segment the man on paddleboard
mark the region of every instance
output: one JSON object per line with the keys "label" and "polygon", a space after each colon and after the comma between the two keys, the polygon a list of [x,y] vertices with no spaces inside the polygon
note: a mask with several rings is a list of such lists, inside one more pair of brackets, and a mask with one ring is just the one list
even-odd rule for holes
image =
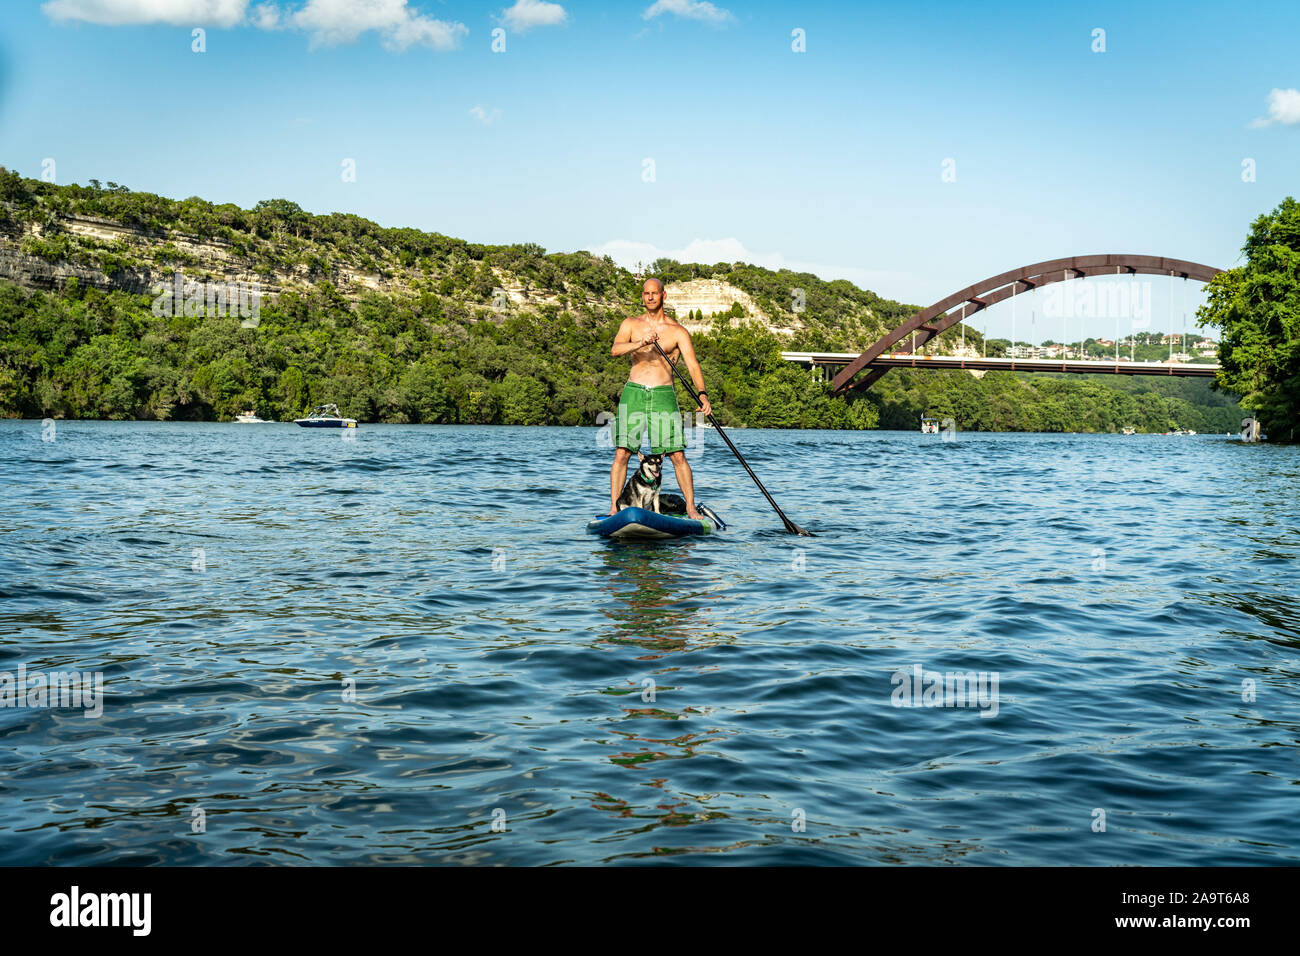
{"label": "man on paddleboard", "polygon": [[705,415],[711,414],[711,405],[705,392],[702,375],[687,329],[664,314],[664,284],[653,277],[644,283],[642,297],[646,310],[641,316],[624,319],[610,351],[613,356],[632,354],[632,364],[628,380],[620,397],[615,428],[616,453],[611,469],[611,515],[618,513],[617,501],[624,485],[629,456],[640,449],[643,432],[648,424],[651,454],[664,454],[672,461],[676,478],[685,499],[687,517],[698,520],[702,518],[695,506],[691,468],[685,459],[682,421],[673,384],[673,371],[652,344],[657,341],[671,362],[683,358],[702,403],[701,409]]}

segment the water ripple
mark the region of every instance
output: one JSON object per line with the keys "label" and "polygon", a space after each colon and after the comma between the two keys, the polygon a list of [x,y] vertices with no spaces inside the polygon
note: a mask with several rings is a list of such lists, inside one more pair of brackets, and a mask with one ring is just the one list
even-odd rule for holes
{"label": "water ripple", "polygon": [[955,443],[916,434],[744,430],[733,436],[782,508],[818,537],[790,537],[716,437],[692,456],[698,493],[731,523],[723,536],[671,542],[604,542],[583,533],[608,487],[608,457],[595,429],[363,426],[349,438],[283,426],[59,422],[56,442],[42,442],[40,422],[0,422],[0,489],[7,506],[0,540],[0,696],[20,671],[103,673],[102,716],[74,706],[0,706],[0,865],[749,863],[821,864],[1292,864],[1300,860],[1290,809],[1298,778],[1300,655],[1300,452],[1208,437],[961,435]]}

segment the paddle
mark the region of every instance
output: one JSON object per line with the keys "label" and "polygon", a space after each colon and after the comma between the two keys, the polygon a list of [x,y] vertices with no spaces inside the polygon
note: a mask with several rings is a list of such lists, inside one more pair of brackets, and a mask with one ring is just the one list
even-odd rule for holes
{"label": "paddle", "polygon": [[[784,513],[771,496],[712,414],[708,414],[707,418],[766,498],[783,522],[787,531],[794,534],[809,536],[816,536],[792,522]],[[697,393],[689,381],[669,358],[656,340],[652,344],[672,369],[698,406],[701,404]]]}

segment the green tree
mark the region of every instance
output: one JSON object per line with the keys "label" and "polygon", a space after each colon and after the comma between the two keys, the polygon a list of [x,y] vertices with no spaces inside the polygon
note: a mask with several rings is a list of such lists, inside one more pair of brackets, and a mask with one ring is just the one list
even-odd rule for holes
{"label": "green tree", "polygon": [[546,387],[543,383],[533,378],[509,372],[501,384],[501,395],[502,423],[512,425],[534,425],[546,423],[548,415],[548,395]]}
{"label": "green tree", "polygon": [[446,423],[452,420],[454,411],[447,391],[445,370],[429,362],[422,362],[411,367],[401,376],[401,389],[404,396],[406,413],[411,421],[418,423]]}
{"label": "green tree", "polygon": [[310,397],[306,381],[301,369],[291,366],[281,371],[275,391],[280,401],[281,417],[299,416],[309,411]]}
{"label": "green tree", "polygon": [[1256,218],[1243,249],[1246,261],[1242,266],[1220,273],[1209,283],[1207,303],[1198,310],[1198,326],[1215,325],[1221,329],[1219,360],[1222,366],[1215,379],[1216,386],[1242,396],[1241,405],[1255,411],[1264,431],[1273,439],[1293,440],[1300,409],[1300,203],[1289,196],[1270,213]]}
{"label": "green tree", "polygon": [[795,366],[787,364],[764,376],[754,400],[749,419],[755,427],[782,428],[803,428],[810,382],[805,372]]}

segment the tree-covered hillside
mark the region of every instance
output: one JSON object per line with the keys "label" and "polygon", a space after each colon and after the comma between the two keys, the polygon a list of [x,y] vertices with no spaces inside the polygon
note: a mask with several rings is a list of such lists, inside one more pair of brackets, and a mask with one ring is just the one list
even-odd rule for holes
{"label": "tree-covered hillside", "polygon": [[1212,389],[1208,379],[1039,373],[1028,374],[990,371],[980,380],[960,371],[922,372],[894,370],[870,387],[880,407],[881,428],[916,428],[921,415],[940,418],[951,417],[961,430],[1072,432],[1117,432],[1129,426],[1140,432],[1164,432],[1182,428],[1204,433],[1239,432],[1242,412],[1232,398]]}
{"label": "tree-covered hillside", "polygon": [[[640,311],[638,278],[609,260],[582,252],[549,254],[535,245],[486,246],[412,229],[389,229],[349,214],[310,215],[286,200],[263,201],[250,210],[193,199],[176,201],[110,184],[54,186],[0,169],[0,263],[41,262],[51,269],[50,288],[36,289],[0,280],[0,417],[225,420],[248,408],[276,421],[299,417],[314,404],[336,402],[345,414],[367,422],[594,424],[598,412],[612,410],[627,373],[628,359],[608,353],[620,320]],[[1165,395],[1166,379],[1110,383],[990,374],[980,381],[964,373],[890,374],[865,392],[832,399],[826,377],[782,361],[781,349],[856,351],[915,310],[843,282],[738,263],[707,265],[659,261],[654,269],[665,281],[716,276],[747,292],[774,322],[802,326],[792,338],[723,317],[694,339],[719,421],[756,427],[909,428],[922,412],[954,416],[960,428],[1071,431],[1192,427],[1200,431],[1228,429],[1215,418],[1239,414],[1203,386]],[[151,285],[178,272],[194,283],[264,280],[269,288],[256,319],[158,303]]]}

